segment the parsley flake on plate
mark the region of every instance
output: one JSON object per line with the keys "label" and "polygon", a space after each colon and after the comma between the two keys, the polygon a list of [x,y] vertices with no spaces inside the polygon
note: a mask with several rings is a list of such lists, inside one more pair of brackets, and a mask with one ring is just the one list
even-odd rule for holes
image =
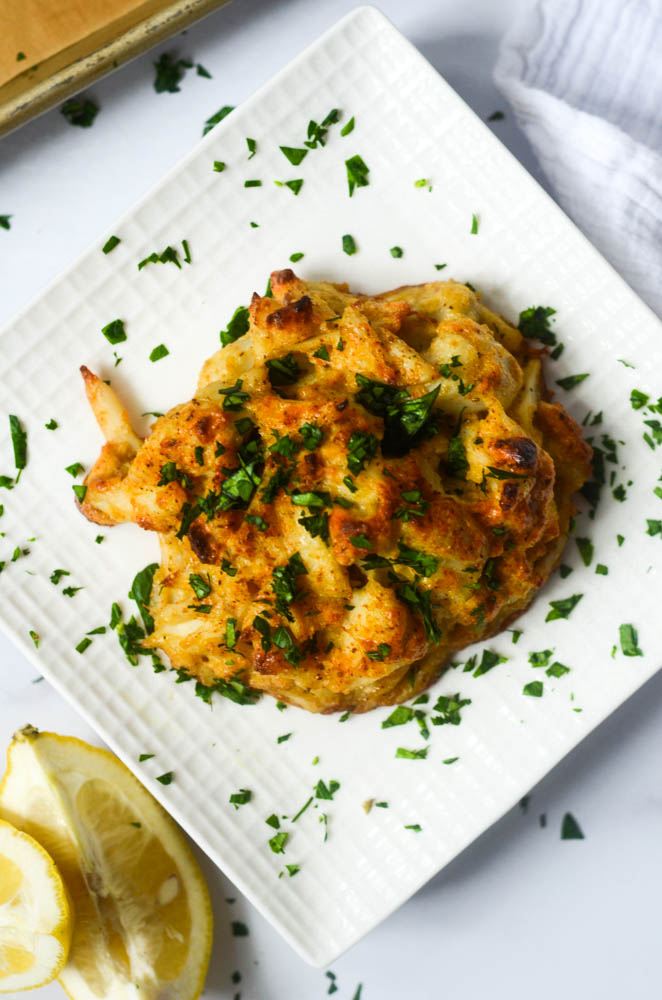
{"label": "parsley flake on plate", "polygon": [[474,235],[478,234],[479,228],[479,221],[478,216],[474,213],[472,215],[472,219],[470,233]]}
{"label": "parsley flake on plate", "polygon": [[102,328],[101,332],[103,335],[112,346],[127,340],[127,336],[124,325],[124,321],[120,319],[115,319]]}
{"label": "parsley flake on plate", "polygon": [[229,801],[234,807],[236,811],[241,805],[246,804],[251,801],[252,795],[252,791],[245,789],[239,789],[239,791],[230,795]]}
{"label": "parsley flake on plate", "polygon": [[488,122],[499,121],[505,119],[505,115],[503,111],[497,110],[490,114],[487,119]]}
{"label": "parsley flake on plate", "polygon": [[50,420],[44,425],[47,430],[55,430],[59,426],[57,422],[54,418],[50,418]]}
{"label": "parsley flake on plate", "polygon": [[169,355],[169,349],[163,344],[158,345],[150,352],[149,359],[151,362],[155,362]]}
{"label": "parsley flake on plate", "polygon": [[183,78],[186,71],[192,67],[192,63],[185,59],[176,59],[173,54],[165,52],[153,64],[155,69],[154,88],[157,93],[176,93],[180,91],[179,84]]}
{"label": "parsley flake on plate", "polygon": [[406,759],[417,760],[426,759],[429,747],[425,747],[421,749],[413,750],[401,747],[398,747],[394,756],[398,759]]}
{"label": "parsley flake on plate", "polygon": [[345,161],[349,192],[349,196],[352,197],[354,190],[358,187],[368,186],[369,182],[368,176],[369,172],[369,168],[358,153]]}
{"label": "parsley flake on plate", "polygon": [[117,245],[121,242],[120,238],[115,235],[111,235],[102,248],[102,252],[106,255],[113,251]]}
{"label": "parsley flake on plate", "polygon": [[389,251],[390,255],[394,258],[402,258],[404,253],[403,249],[398,246],[394,246]]}
{"label": "parsley flake on plate", "polygon": [[68,99],[62,106],[60,110],[62,114],[71,125],[81,127],[91,127],[99,111],[99,107],[93,99],[83,96],[79,96]]}
{"label": "parsley flake on plate", "polygon": [[357,248],[356,243],[353,237],[349,234],[345,234],[342,238],[342,251],[348,255],[352,255],[357,252]]}
{"label": "parsley flake on plate", "polygon": [[257,144],[255,139],[246,137],[246,141],[249,153],[248,160],[252,159],[256,155],[257,149]]}
{"label": "parsley flake on plate", "polygon": [[18,484],[21,474],[27,463],[27,434],[20,421],[16,415],[9,415],[10,434],[13,448],[15,467],[18,473],[15,480],[15,484]]}
{"label": "parsley flake on plate", "polygon": [[9,215],[0,215],[0,228],[7,230],[11,230],[10,218],[13,216]]}
{"label": "parsley flake on plate", "polygon": [[223,172],[226,168],[226,162],[218,160],[213,160],[213,172]]}
{"label": "parsley flake on plate", "polygon": [[249,931],[247,927],[243,922],[237,921],[233,921],[231,924],[231,931],[233,936],[238,937],[244,937],[249,935]]}
{"label": "parsley flake on plate", "polygon": [[561,619],[568,619],[572,611],[582,598],[584,594],[575,594],[567,598],[553,601],[549,601],[551,609],[548,613],[545,619],[546,622]]}
{"label": "parsley flake on plate", "polygon": [[523,687],[522,694],[534,697],[542,697],[544,688],[543,681],[536,680],[528,683]]}
{"label": "parsley flake on plate", "polygon": [[171,784],[173,777],[173,772],[169,771],[159,776],[155,779],[162,784],[167,785]]}
{"label": "parsley flake on plate", "polygon": [[549,321],[552,316],[556,314],[556,310],[550,307],[540,306],[532,306],[520,312],[518,328],[524,337],[537,339],[547,346],[554,346],[557,341],[555,333],[551,329]]}
{"label": "parsley flake on plate", "polygon": [[563,816],[561,830],[561,839],[565,840],[570,839],[584,839],[584,835],[579,825],[573,815],[568,812]]}
{"label": "parsley flake on plate", "polygon": [[304,148],[299,148],[284,146],[279,146],[281,151],[293,166],[298,166],[307,155],[309,150]]}
{"label": "parsley flake on plate", "polygon": [[234,110],[234,106],[225,106],[207,119],[205,122],[202,135],[206,135],[229,114]]}
{"label": "parsley flake on plate", "polygon": [[622,651],[625,656],[632,657],[636,657],[644,655],[638,644],[638,632],[632,624],[623,624],[619,626],[619,637]]}
{"label": "parsley flake on plate", "polygon": [[589,373],[583,373],[569,376],[556,380],[556,384],[568,392],[589,377]]}

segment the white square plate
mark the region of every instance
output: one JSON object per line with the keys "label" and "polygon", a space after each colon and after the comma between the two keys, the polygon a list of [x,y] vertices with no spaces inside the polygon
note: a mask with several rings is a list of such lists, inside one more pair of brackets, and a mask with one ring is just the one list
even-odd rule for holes
{"label": "white square plate", "polygon": [[[362,7],[350,14],[212,131],[174,171],[112,229],[123,242],[106,257],[97,243],[2,334],[2,412],[19,414],[29,433],[29,463],[17,488],[4,494],[0,615],[5,630],[303,957],[315,965],[327,964],[390,913],[499,817],[662,664],[659,600],[662,538],[646,535],[646,520],[662,517],[662,501],[652,493],[662,464],[641,436],[652,413],[629,405],[633,387],[658,396],[662,333],[656,319],[452,90],[377,10]],[[304,278],[342,280],[365,292],[452,275],[482,288],[488,302],[511,318],[533,303],[556,307],[556,332],[566,348],[549,377],[591,372],[563,401],[578,418],[603,409],[603,422],[589,431],[619,440],[619,463],[606,466],[626,488],[627,500],[616,502],[607,486],[595,522],[582,515],[576,532],[593,540],[596,556],[586,568],[572,542],[564,560],[575,570],[565,581],[555,576],[520,623],[523,633],[516,646],[507,632],[486,644],[509,659],[479,679],[456,668],[441,678],[431,696],[458,692],[472,699],[460,725],[432,729],[427,760],[394,759],[396,748],[424,745],[416,724],[381,731],[386,709],[344,722],[289,708],[281,714],[270,697],[245,708],[215,696],[211,708],[194,695],[194,684],[174,685],[173,675],[127,664],[112,632],[97,637],[82,656],[74,648],[88,630],[108,622],[111,602],[123,598],[137,569],[158,557],[156,539],[132,525],[101,531],[77,514],[65,466],[80,460],[88,469],[101,444],[77,371],[82,362],[113,381],[141,431],[149,425],[142,411],[165,409],[192,396],[197,373],[234,309],[297,251],[306,253],[297,269]],[[300,167],[291,167],[277,147],[301,144],[309,119],[321,120],[334,106],[357,125],[346,138],[333,126],[326,147],[311,151]],[[283,823],[290,834],[284,857],[269,850],[269,814],[294,816],[320,779],[341,782],[332,802],[316,799],[295,825]],[[193,264],[136,266],[141,258],[187,238]],[[128,337],[119,368],[99,329],[117,316],[125,319]],[[370,167],[370,184],[348,197],[344,159],[359,153]],[[555,680],[528,665],[530,652],[547,648],[572,672]],[[548,601],[584,594],[569,619],[545,623]],[[626,658],[618,647],[620,623],[635,625],[644,655]],[[48,578],[55,567],[70,570],[65,584],[85,586],[70,600]],[[0,473],[11,473],[11,445],[3,419]],[[235,811],[227,799],[241,787],[252,790],[252,802]],[[343,233],[355,236],[359,252],[350,258],[340,250]],[[543,678],[543,698],[524,697],[523,685]],[[272,182],[304,178],[299,196]],[[170,356],[151,364],[150,350],[165,342]],[[390,804],[366,814],[361,803],[372,798]],[[302,866],[296,877],[278,877],[286,862]],[[170,769],[175,780],[166,788],[154,779]],[[246,136],[257,139],[257,153],[249,162]],[[27,636],[31,628],[42,637],[37,651]],[[15,545],[31,551],[11,563]],[[222,174],[212,171],[214,159],[229,164]],[[388,254],[394,244],[405,249],[400,260]],[[479,234],[470,234],[473,213],[479,217]],[[43,426],[52,416],[60,425],[53,433]],[[608,566],[608,576],[594,573],[597,561]],[[137,756],[148,751],[156,756],[140,766]],[[419,178],[429,178],[432,189],[414,186]],[[246,189],[243,181],[255,178],[264,185]]]}

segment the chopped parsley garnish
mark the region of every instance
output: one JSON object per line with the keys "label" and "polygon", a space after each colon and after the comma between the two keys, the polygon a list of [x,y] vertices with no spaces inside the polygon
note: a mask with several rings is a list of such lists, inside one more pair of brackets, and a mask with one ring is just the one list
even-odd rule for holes
{"label": "chopped parsley garnish", "polygon": [[238,810],[240,806],[246,804],[251,801],[252,793],[249,789],[239,789],[239,791],[230,795],[229,802],[234,806],[235,810]]}
{"label": "chopped parsley garnish", "polygon": [[561,839],[584,839],[584,835],[579,825],[574,817],[571,813],[567,813],[563,816],[561,830]]}
{"label": "chopped parsley garnish", "polygon": [[355,119],[353,115],[343,127],[340,131],[341,136],[344,137],[350,134],[354,130],[355,124]]}
{"label": "chopped parsley garnish", "polygon": [[368,652],[367,655],[370,659],[383,662],[391,652],[391,647],[389,643],[380,642],[376,649]]}
{"label": "chopped parsley garnish", "polygon": [[423,517],[429,506],[429,501],[423,500],[421,490],[408,490],[401,493],[402,500],[409,506],[398,508],[393,515],[393,519],[400,519],[404,522],[408,522],[415,517]]}
{"label": "chopped parsley garnish", "polygon": [[553,655],[554,650],[547,649],[542,651],[532,652],[529,657],[528,661],[531,666],[535,668],[547,667]]}
{"label": "chopped parsley garnish", "polygon": [[289,740],[292,735],[291,731],[290,733],[284,734],[278,737],[277,738],[277,744],[280,744]]}
{"label": "chopped parsley garnish", "polygon": [[269,845],[273,853],[278,854],[285,853],[285,845],[289,837],[289,833],[282,831],[273,836],[269,841]]}
{"label": "chopped parsley garnish", "polygon": [[173,779],[173,773],[174,772],[170,771],[156,777],[157,781],[164,785],[170,785]]}
{"label": "chopped parsley garnish", "polygon": [[365,468],[366,463],[375,457],[380,443],[374,434],[358,430],[353,432],[348,441],[347,467],[355,476]]}
{"label": "chopped parsley garnish", "polygon": [[50,420],[44,425],[46,429],[50,430],[54,430],[58,428],[58,426],[59,426],[57,422],[54,418],[50,418]]}
{"label": "chopped parsley garnish", "polygon": [[213,172],[223,172],[226,168],[226,164],[224,161],[215,160],[213,163]]}
{"label": "chopped parsley garnish", "polygon": [[583,562],[585,566],[589,567],[592,561],[594,549],[593,544],[589,538],[576,538],[575,541]]}
{"label": "chopped parsley garnish", "polygon": [[397,246],[393,246],[389,251],[390,255],[394,258],[402,258],[404,252],[401,247]]}
{"label": "chopped parsley garnish", "polygon": [[504,111],[497,110],[490,114],[487,119],[488,122],[504,120],[505,116]]}
{"label": "chopped parsley garnish", "polygon": [[329,361],[330,359],[327,346],[322,344],[314,353],[313,351],[313,356],[321,359],[325,361]]}
{"label": "chopped parsley garnish", "polygon": [[260,532],[266,532],[268,528],[268,522],[263,519],[260,515],[246,514],[245,519],[246,523],[252,524],[257,527]]}
{"label": "chopped parsley garnish", "polygon": [[585,380],[589,375],[589,373],[584,373],[582,374],[572,375],[556,380],[556,384],[565,390],[568,391]]}
{"label": "chopped parsley garnish", "polygon": [[299,432],[302,438],[304,447],[310,451],[315,450],[322,442],[324,434],[324,430],[315,423],[305,423],[299,428]]}
{"label": "chopped parsley garnish", "polygon": [[630,396],[630,400],[632,409],[639,410],[648,404],[650,398],[649,395],[637,389],[632,389]]}
{"label": "chopped parsley garnish", "polygon": [[179,84],[183,78],[187,69],[192,67],[191,61],[183,59],[177,59],[170,53],[164,52],[154,64],[155,71],[154,88],[157,93],[169,92],[175,93],[180,91]]}
{"label": "chopped parsley garnish", "polygon": [[182,239],[182,245],[184,253],[184,262],[190,264],[192,261],[189,245],[187,239]]}
{"label": "chopped parsley garnish", "polygon": [[237,620],[234,618],[228,618],[226,622],[225,643],[228,650],[233,650],[236,646],[237,637],[236,630]]}
{"label": "chopped parsley garnish", "polygon": [[110,344],[114,345],[127,340],[127,335],[124,326],[124,321],[120,319],[115,319],[102,328],[101,332]]}
{"label": "chopped parsley garnish", "polygon": [[120,238],[115,235],[111,235],[102,248],[102,252],[107,255],[121,242]]}
{"label": "chopped parsley garnish", "polygon": [[151,362],[155,362],[169,355],[169,349],[163,344],[158,345],[150,352],[149,359]]}
{"label": "chopped parsley garnish", "polygon": [[551,609],[546,616],[545,621],[551,621],[559,619],[567,619],[574,608],[582,598],[584,594],[576,594],[567,598],[550,602]]}
{"label": "chopped parsley garnish", "polygon": [[80,484],[73,484],[72,489],[79,502],[83,503],[87,490],[87,486]]}
{"label": "chopped parsley garnish", "polygon": [[92,643],[92,639],[85,637],[76,645],[75,649],[79,654],[83,654],[89,647]]}
{"label": "chopped parsley garnish", "polygon": [[285,867],[290,877],[294,877],[300,870],[300,865],[296,864],[286,864]]}
{"label": "chopped parsley garnish", "polygon": [[207,119],[205,122],[203,130],[203,136],[213,129],[213,127],[221,121],[234,110],[234,106],[225,106]]}
{"label": "chopped parsley garnish", "polygon": [[651,519],[647,519],[647,529],[646,534],[652,537],[659,535],[662,537],[662,520]]}
{"label": "chopped parsley garnish", "polygon": [[453,696],[439,696],[432,710],[435,714],[431,720],[434,725],[438,726],[446,724],[457,726],[461,723],[461,710],[467,705],[471,704],[472,699],[462,699],[458,692]]}
{"label": "chopped parsley garnish", "polygon": [[14,415],[9,415],[10,434],[13,448],[15,467],[18,473],[16,477],[15,483],[18,484],[22,471],[26,467],[27,461],[27,434],[22,425],[18,417]]}
{"label": "chopped parsley garnish", "polygon": [[557,313],[552,307],[534,306],[520,312],[518,328],[524,337],[537,339],[547,346],[554,346],[557,341],[556,336],[550,327],[549,318]]}
{"label": "chopped parsley garnish", "polygon": [[415,750],[400,747],[396,749],[395,757],[398,759],[406,759],[417,760],[426,759],[429,747],[425,747],[421,749]]}
{"label": "chopped parsley garnish", "polygon": [[249,153],[248,160],[252,159],[256,155],[257,149],[257,144],[255,139],[246,137],[246,141]]}
{"label": "chopped parsley garnish", "polygon": [[304,141],[304,145],[310,149],[315,149],[319,145],[324,147],[328,128],[339,121],[339,110],[334,108],[326,115],[321,124],[311,119],[308,124],[307,131],[307,141]]}
{"label": "chopped parsley garnish", "polygon": [[225,330],[221,330],[219,335],[222,347],[224,347],[240,338],[248,331],[250,323],[250,316],[249,309],[244,306],[238,306],[233,314]]}
{"label": "chopped parsley garnish", "polygon": [[281,151],[293,166],[298,166],[307,155],[308,153],[308,149],[297,148],[285,146],[279,146]]}
{"label": "chopped parsley garnish", "polygon": [[384,419],[384,434],[382,442],[382,453],[387,456],[404,455],[419,436],[431,429],[431,418],[432,408],[440,390],[440,385],[422,396],[411,398],[407,389],[388,385],[365,377],[357,373],[355,377],[359,390],[354,398],[370,412]]}
{"label": "chopped parsley garnish", "polygon": [[601,563],[597,563],[595,569],[595,573],[598,575],[608,575],[609,571],[607,566]]}
{"label": "chopped parsley garnish", "polygon": [[550,677],[559,678],[570,672],[570,668],[555,660],[545,671],[546,675]]}
{"label": "chopped parsley garnish", "polygon": [[236,937],[243,937],[249,935],[249,931],[247,927],[243,922],[237,921],[233,921],[231,924],[232,935]]}
{"label": "chopped parsley garnish", "polygon": [[479,226],[479,221],[478,216],[474,213],[472,215],[472,219],[470,233],[473,235],[478,234]]}
{"label": "chopped parsley garnish", "polygon": [[242,389],[243,383],[243,379],[239,379],[231,386],[219,389],[219,394],[224,396],[223,403],[223,409],[226,411],[236,411],[242,409],[245,402],[250,399],[250,395]]}
{"label": "chopped parsley garnish", "polygon": [[289,258],[290,262],[296,263],[304,257],[304,253],[302,252],[296,252],[292,254],[291,254]]}
{"label": "chopped parsley garnish", "polygon": [[544,686],[543,681],[537,680],[528,683],[524,686],[522,691],[523,695],[535,697],[542,697]]}
{"label": "chopped parsley garnish", "polygon": [[[501,663],[506,662],[508,658],[497,653],[491,650],[483,650],[480,663],[473,672],[473,677],[478,677],[485,674]],[[465,670],[468,668],[465,665]]]}
{"label": "chopped parsley garnish", "polygon": [[319,537],[325,545],[329,545],[330,536],[329,529],[329,514],[323,511],[322,513],[309,515],[299,518],[299,522],[313,538]]}
{"label": "chopped parsley garnish", "polygon": [[280,829],[280,821],[277,815],[273,813],[265,820],[266,824],[270,826],[274,829]]}
{"label": "chopped parsley garnish", "polygon": [[381,724],[381,728],[384,729],[405,724],[412,720],[415,714],[413,709],[408,706],[402,705],[398,705],[393,711]]}
{"label": "chopped parsley garnish", "polygon": [[345,161],[350,198],[353,195],[355,188],[366,186],[370,183],[368,179],[369,168],[358,153]]}
{"label": "chopped parsley garnish", "polygon": [[135,601],[144,624],[147,635],[152,634],[154,627],[154,620],[149,610],[152,587],[155,573],[158,568],[158,563],[152,563],[147,566],[135,576],[130,590],[128,594],[129,598]]}
{"label": "chopped parsley garnish", "polygon": [[469,464],[466,453],[466,449],[459,434],[451,438],[449,442],[446,462],[449,472],[457,478],[464,479],[466,471],[469,467]]}
{"label": "chopped parsley garnish", "polygon": [[249,179],[244,182],[244,188],[251,188],[258,187],[262,186],[262,180],[258,179]]}
{"label": "chopped parsley garnish", "polygon": [[428,640],[435,643],[439,641],[442,634],[433,617],[430,593],[417,587],[408,581],[401,581],[395,588],[396,596],[413,612],[419,614],[422,618],[425,631]]}
{"label": "chopped parsley garnish", "polygon": [[524,479],[529,478],[528,474],[520,474],[512,472],[509,470],[488,466],[488,472],[484,478],[492,478],[497,480],[501,480]]}
{"label": "chopped parsley garnish", "polygon": [[639,648],[638,641],[638,633],[632,624],[623,624],[619,626],[619,637],[622,651],[624,655],[629,657],[644,656],[643,651]]}
{"label": "chopped parsley garnish", "polygon": [[339,790],[340,786],[339,782],[332,780],[329,781],[328,786],[323,780],[319,780],[314,789],[315,798],[325,800],[332,800],[335,793]]}
{"label": "chopped parsley garnish", "polygon": [[420,824],[416,823],[417,824],[413,824],[405,825],[404,828],[408,830],[412,830],[413,832],[417,832],[417,833],[422,831],[422,828]]}
{"label": "chopped parsley garnish", "polygon": [[205,67],[200,64],[196,64],[196,71],[197,75],[208,79],[212,79],[212,75]]}
{"label": "chopped parsley garnish", "polygon": [[296,822],[300,817],[307,809],[313,801],[313,796],[310,796],[304,805],[295,815],[292,819],[292,823]]}
{"label": "chopped parsley garnish", "polygon": [[293,353],[290,352],[281,358],[267,360],[266,364],[269,380],[272,386],[283,386],[293,384],[298,378],[300,374],[299,368]]}
{"label": "chopped parsley garnish", "polygon": [[342,238],[342,250],[348,255],[352,255],[357,252],[357,248],[356,243],[353,237],[349,234],[345,234]]}
{"label": "chopped parsley garnish", "polygon": [[441,762],[445,765],[450,765],[456,762],[460,758],[457,756],[453,757],[447,758]]}
{"label": "chopped parsley garnish", "polygon": [[297,578],[302,575],[306,575],[308,572],[299,553],[295,552],[288,560],[285,566],[276,567],[273,572],[271,587],[275,597],[275,609],[290,621],[293,621],[293,617],[289,609],[289,605],[301,599],[302,593],[298,585]]}
{"label": "chopped parsley garnish", "polygon": [[184,488],[189,490],[193,488],[192,482],[187,473],[177,467],[175,462],[170,461],[163,464],[160,469],[160,478],[156,486],[161,486],[166,485],[172,482],[177,482]]}
{"label": "chopped parsley garnish", "polygon": [[34,645],[37,650],[39,648],[40,638],[39,634],[35,630],[30,630],[29,635]]}
{"label": "chopped parsley garnish", "polygon": [[91,127],[99,111],[99,108],[95,101],[87,97],[80,96],[68,99],[62,106],[60,110],[63,115],[71,125],[82,127]]}
{"label": "chopped parsley garnish", "polygon": [[11,229],[10,219],[13,215],[0,215],[0,228],[7,230]]}
{"label": "chopped parsley garnish", "polygon": [[350,542],[357,548],[372,550],[374,546],[369,538],[363,533],[360,534],[349,536]]}
{"label": "chopped parsley garnish", "polygon": [[196,597],[200,600],[208,596],[211,592],[211,584],[200,575],[198,574],[189,574],[189,583]]}
{"label": "chopped parsley garnish", "polygon": [[[85,588],[82,587],[77,587],[69,586],[64,588],[62,592],[64,596],[68,597],[73,598],[77,592]],[[96,634],[94,633],[86,633],[89,634]]]}

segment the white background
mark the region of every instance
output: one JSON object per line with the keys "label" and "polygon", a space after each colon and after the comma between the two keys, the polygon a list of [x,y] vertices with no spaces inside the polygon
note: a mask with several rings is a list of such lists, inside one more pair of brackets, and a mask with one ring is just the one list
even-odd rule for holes
{"label": "white background", "polygon": [[[659,897],[662,874],[662,781],[658,764],[662,747],[662,674],[651,681],[532,791],[527,811],[516,808],[332,968],[338,987],[335,1000],[353,1000],[358,983],[363,983],[362,1000],[434,1000],[441,997],[555,1000],[559,997],[644,998],[660,996]],[[141,58],[90,89],[103,108],[91,130],[72,128],[56,110],[0,141],[0,214],[13,214],[11,232],[0,231],[0,322],[2,326],[80,253],[198,140],[204,119],[224,104],[237,104],[354,5],[348,0],[237,0],[161,49],[191,57],[212,72],[212,81],[188,73],[178,94],[156,94],[152,86],[154,53]],[[381,8],[483,118],[502,107],[508,118],[492,127],[530,171],[538,176],[534,159],[491,80],[499,39],[516,13],[517,0],[382,0]],[[313,1000],[326,996],[330,979],[301,962],[245,900],[224,901],[237,894],[213,865],[201,857],[213,898],[216,917],[215,945],[205,997],[250,1000]],[[0,638],[0,745],[25,723],[97,741],[93,732],[6,641]],[[565,811],[573,812],[586,834],[585,841],[560,841],[560,822]],[[249,938],[232,939],[228,925],[239,918],[251,928]],[[63,996],[56,985],[41,990],[43,1000]],[[243,974],[240,986],[230,984],[235,968]],[[539,814],[546,813],[547,827],[540,827]]]}

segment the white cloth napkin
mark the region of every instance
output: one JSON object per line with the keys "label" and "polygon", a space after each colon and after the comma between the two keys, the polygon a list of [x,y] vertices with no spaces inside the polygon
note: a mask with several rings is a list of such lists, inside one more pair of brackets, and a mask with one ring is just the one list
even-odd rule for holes
{"label": "white cloth napkin", "polygon": [[662,317],[662,0],[525,0],[513,25],[505,37],[495,71],[495,83],[514,108],[517,121],[531,143],[562,207],[646,302]]}

